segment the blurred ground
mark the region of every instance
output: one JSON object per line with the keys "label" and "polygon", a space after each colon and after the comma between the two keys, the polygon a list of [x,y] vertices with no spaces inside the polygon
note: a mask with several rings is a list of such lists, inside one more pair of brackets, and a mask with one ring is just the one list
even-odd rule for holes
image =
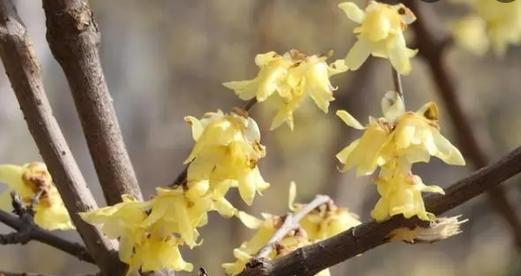
{"label": "blurred ground", "polygon": [[[189,129],[182,120],[185,115],[201,116],[205,111],[226,110],[243,104],[220,84],[225,81],[252,78],[257,70],[252,59],[256,53],[274,50],[282,52],[295,47],[309,53],[325,53],[331,49],[335,51],[334,58],[342,58],[352,44],[351,23],[337,6],[338,1],[204,0],[181,1],[93,0],[92,5],[102,32],[102,61],[129,151],[145,194],[150,196],[154,187],[171,182],[182,168],[182,163],[193,144]],[[296,115],[296,129],[292,132],[284,127],[268,133],[272,113],[265,107],[255,108],[254,115],[259,120],[268,154],[260,163],[264,178],[273,184],[263,197],[258,197],[250,211],[257,215],[261,212],[285,213],[289,182],[295,179],[299,188],[299,201],[305,202],[318,193],[329,193],[338,200],[338,204],[358,213],[364,221],[368,220],[370,210],[376,201],[375,187],[364,178],[357,179],[351,174],[340,176],[333,156],[357,134],[340,123],[332,111],[326,115],[310,104],[301,108]],[[430,245],[391,244],[375,249],[336,267],[334,275],[520,275],[521,266],[506,228],[501,219],[492,212],[484,197],[480,197],[451,212],[472,219],[463,227],[464,233],[450,240]],[[521,47],[511,49],[503,60],[492,56],[479,58],[457,49],[451,50],[448,55],[461,100],[490,155],[498,157],[521,144],[521,117],[519,113],[521,78]],[[58,119],[80,166],[100,202],[102,197],[70,95],[61,70],[50,54],[45,39],[45,21],[41,5],[38,1],[19,0],[19,11],[29,30],[42,65],[46,88]],[[362,71],[370,73],[345,73],[334,78],[332,82],[340,87],[334,108],[347,108],[363,122],[370,114],[379,115],[379,100],[392,85],[388,64],[378,60]],[[0,163],[23,163],[40,158],[27,129],[4,72],[0,76]],[[26,246],[0,246],[0,267],[5,270],[46,272],[62,275],[79,275],[95,271],[94,267],[80,262],[45,245],[31,243]],[[186,259],[196,266],[204,266],[211,275],[221,275],[220,263],[233,260],[232,250],[251,234],[235,222],[212,215],[208,226],[202,229],[204,245],[186,254]],[[404,78],[406,101],[410,109],[416,109],[428,100],[438,100],[424,63],[416,57],[413,73]],[[467,174],[468,169],[446,166],[436,160],[427,165],[418,165],[415,170],[429,183],[445,186]],[[442,33],[450,15],[458,15],[448,3],[424,4],[432,18],[432,27]],[[520,208],[520,179],[516,178],[508,186],[512,200]],[[453,142],[455,129],[451,128],[440,103],[444,132]],[[77,239],[74,233],[64,233],[68,238]]]}

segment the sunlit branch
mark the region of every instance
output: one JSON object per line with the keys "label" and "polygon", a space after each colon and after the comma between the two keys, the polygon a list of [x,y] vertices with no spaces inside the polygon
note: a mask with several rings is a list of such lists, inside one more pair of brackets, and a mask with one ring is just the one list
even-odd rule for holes
{"label": "sunlit branch", "polygon": [[[244,276],[256,276],[265,275],[276,276],[295,275],[304,276],[313,275],[324,269],[344,261],[366,251],[388,242],[388,235],[395,229],[402,227],[412,228],[423,223],[418,218],[407,219],[402,216],[394,216],[388,221],[381,223],[373,221],[359,225],[331,238],[298,249],[289,254],[272,261],[260,261],[240,274]],[[436,195],[428,197],[425,201],[426,209],[435,214],[439,215],[495,187],[504,181],[521,172],[521,146],[498,161],[473,173],[448,187],[445,195]]]}

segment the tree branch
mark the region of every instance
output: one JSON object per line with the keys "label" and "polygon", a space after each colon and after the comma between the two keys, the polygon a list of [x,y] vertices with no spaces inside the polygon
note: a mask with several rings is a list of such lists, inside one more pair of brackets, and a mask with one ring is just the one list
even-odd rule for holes
{"label": "tree branch", "polygon": [[100,33],[87,0],[43,0],[43,7],[46,15],[47,37],[52,53],[63,69],[70,87],[88,145],[107,204],[111,205],[121,202],[121,194],[130,194],[138,199],[142,199],[141,191],[124,142],[103,72],[97,47],[100,41]]}
{"label": "tree branch", "polygon": [[[462,151],[464,156],[467,157],[474,169],[479,169],[489,163],[489,159],[480,145],[471,123],[464,111],[462,106],[452,77],[448,72],[446,61],[444,55],[447,48],[449,39],[436,39],[427,26],[417,1],[406,0],[406,5],[417,15],[418,21],[411,25],[416,36],[416,41],[421,57],[423,57],[429,67],[438,92],[446,107],[451,121],[455,128],[458,144]],[[521,223],[520,219],[517,215],[515,209],[509,202],[504,190],[500,187],[493,187],[488,193],[490,201],[495,210],[504,218],[509,226],[518,250],[521,250]]]}
{"label": "tree branch", "polygon": [[[324,269],[346,260],[373,248],[388,242],[388,235],[395,229],[402,227],[411,228],[422,223],[418,218],[407,219],[402,216],[395,216],[383,223],[373,221],[362,224],[333,237],[311,245],[300,248],[289,254],[269,262],[259,262],[257,266],[245,271],[241,275],[252,276],[267,275],[274,276],[297,275],[302,276],[313,275]],[[425,203],[427,210],[439,215],[489,190],[513,176],[521,172],[521,146],[498,161],[473,173],[469,176],[455,183],[445,190],[446,195],[434,195],[426,198]]]}
{"label": "tree branch", "polygon": [[94,263],[92,256],[87,251],[85,247],[77,243],[68,241],[56,235],[37,226],[34,222],[33,217],[34,213],[33,208],[34,204],[31,205],[25,208],[23,207],[19,197],[13,194],[12,196],[14,211],[18,217],[3,210],[0,210],[0,222],[1,222],[16,230],[16,232],[0,235],[0,244],[25,244],[32,240],[36,240],[58,249],[89,263]]}
{"label": "tree branch", "polygon": [[75,225],[92,256],[103,272],[108,275],[118,275],[118,258],[111,251],[115,246],[108,240],[94,227],[86,223],[78,216],[78,212],[88,211],[98,207],[78,167],[54,117],[43,87],[39,65],[34,54],[31,41],[21,20],[18,15],[12,2],[8,0],[0,0],[0,56],[29,128],[43,158],[55,180],[56,185],[61,195]]}

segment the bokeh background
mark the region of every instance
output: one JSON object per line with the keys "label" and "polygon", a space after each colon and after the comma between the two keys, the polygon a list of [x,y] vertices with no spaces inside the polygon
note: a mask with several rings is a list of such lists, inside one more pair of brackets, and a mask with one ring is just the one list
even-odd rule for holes
{"label": "bokeh background", "polygon": [[[149,1],[129,0],[92,0],[91,4],[102,32],[101,56],[106,76],[129,151],[145,195],[150,196],[155,187],[171,182],[183,168],[182,164],[193,144],[189,127],[182,121],[185,115],[201,116],[206,111],[226,110],[244,104],[220,83],[227,81],[253,78],[257,71],[253,61],[255,54],[272,50],[283,52],[295,47],[307,53],[324,53],[334,49],[334,58],[343,58],[353,43],[352,24],[337,6],[337,0],[302,0],[298,1],[268,0],[164,0]],[[318,193],[327,193],[336,199],[337,204],[348,208],[366,221],[377,199],[375,187],[367,177],[357,178],[351,173],[340,175],[334,155],[358,134],[341,123],[334,113],[323,114],[312,104],[306,103],[296,112],[296,126],[293,132],[284,126],[272,132],[268,131],[273,113],[269,106],[257,105],[252,113],[261,127],[268,155],[260,163],[262,174],[273,186],[250,207],[242,205],[234,194],[229,195],[238,205],[257,215],[263,212],[282,214],[287,211],[287,193],[290,181],[297,181],[299,202],[306,202]],[[365,253],[333,268],[333,275],[521,275],[521,263],[505,223],[491,209],[484,195],[450,212],[471,219],[463,227],[463,234],[442,242],[426,245],[388,244]],[[447,56],[460,99],[486,152],[496,158],[521,145],[521,117],[518,112],[521,101],[521,47],[511,47],[503,59],[490,55],[479,57],[453,47]],[[45,19],[40,2],[29,0],[17,0],[18,9],[28,28],[42,66],[46,88],[56,116],[79,164],[100,204],[105,205],[69,91],[61,69],[51,55],[45,39]],[[339,88],[331,111],[344,107],[364,122],[369,115],[380,116],[379,102],[384,93],[393,87],[388,62],[374,59],[356,72],[348,72],[332,78]],[[0,268],[9,271],[34,271],[59,275],[80,275],[97,272],[95,268],[36,241],[24,246],[0,246]],[[22,163],[40,159],[2,66],[0,76],[0,163]],[[209,224],[201,230],[205,243],[192,251],[185,250],[186,260],[207,269],[210,275],[222,275],[221,263],[233,260],[232,250],[253,233],[235,221],[212,215]],[[411,75],[403,78],[408,108],[415,110],[430,99],[439,102],[428,69],[420,58],[415,58]],[[416,166],[415,170],[427,183],[446,186],[470,172],[468,168],[446,166],[434,158],[430,164]],[[421,4],[436,35],[443,35],[449,22],[466,11],[440,0],[437,4]],[[519,177],[508,182],[508,194],[516,209],[521,211]],[[452,127],[440,102],[443,133],[453,141],[457,130]],[[78,240],[76,233],[62,233],[65,237]],[[10,230],[0,226],[2,233]]]}

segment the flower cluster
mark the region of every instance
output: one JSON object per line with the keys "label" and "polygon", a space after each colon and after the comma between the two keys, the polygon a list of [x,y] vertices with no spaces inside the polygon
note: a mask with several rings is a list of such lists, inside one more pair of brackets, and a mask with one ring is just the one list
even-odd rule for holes
{"label": "flower cluster", "polygon": [[11,209],[11,201],[10,192],[12,191],[20,195],[22,202],[28,205],[32,204],[33,200],[37,197],[37,204],[33,206],[35,213],[34,220],[37,225],[48,230],[63,230],[74,229],[67,210],[54,184],[50,173],[49,173],[45,164],[40,162],[32,162],[21,166],[5,164],[0,166],[0,183],[8,184],[8,188],[0,197],[0,209]]}
{"label": "flower cluster", "polygon": [[330,82],[329,77],[346,71],[347,69],[343,60],[338,60],[329,65],[326,62],[327,57],[314,55],[308,56],[297,50],[292,50],[282,55],[272,52],[256,55],[255,62],[260,69],[257,76],[251,80],[227,82],[223,85],[233,90],[242,100],[247,100],[255,98],[258,102],[262,102],[273,96],[277,98],[280,105],[279,109],[272,122],[271,129],[274,129],[286,122],[292,130],[294,125],[293,113],[306,98],[310,97],[321,110],[326,113],[328,112],[329,103],[334,100],[333,93],[335,89]]}
{"label": "flower cluster", "polygon": [[394,68],[401,74],[409,74],[411,67],[410,59],[416,55],[417,51],[408,48],[405,41],[404,32],[408,25],[415,21],[416,17],[409,9],[402,4],[392,5],[385,4],[372,1],[364,11],[355,4],[351,2],[345,2],[338,5],[345,12],[349,19],[361,25],[352,31],[357,35],[357,41],[348,53],[345,60],[347,67],[351,70],[357,70],[365,61],[371,55],[377,57],[389,59]]}
{"label": "flower cluster", "polygon": [[[319,206],[304,216],[299,223],[299,227],[291,231],[273,246],[265,258],[274,259],[283,256],[299,248],[333,236],[360,224],[357,216],[346,209],[338,207],[331,201]],[[243,222],[248,221],[247,225],[251,228],[257,230],[253,237],[248,241],[241,244],[239,248],[234,249],[233,254],[236,259],[235,262],[223,264],[223,267],[228,275],[236,275],[243,271],[246,264],[264,248],[278,229],[284,224],[285,217],[278,216],[267,214],[263,214],[263,221],[250,216],[241,219]],[[294,200],[296,195],[296,187],[293,182],[290,187],[289,207],[294,213],[298,213],[306,205],[302,204],[294,204]],[[315,275],[326,276],[330,275],[328,268]]]}
{"label": "flower cluster", "polygon": [[348,125],[354,128],[364,130],[363,136],[353,142],[339,153],[337,157],[344,165],[344,171],[356,167],[357,175],[368,175],[373,174],[377,167],[381,167],[376,183],[381,197],[372,212],[372,216],[378,221],[383,221],[394,215],[401,214],[408,218],[415,215],[424,220],[430,220],[435,217],[426,211],[420,193],[425,192],[443,193],[442,188],[435,186],[428,186],[423,183],[420,177],[411,172],[412,164],[419,162],[428,162],[432,155],[451,165],[465,165],[462,154],[439,132],[438,113],[437,106],[431,102],[426,104],[415,112],[406,112],[403,100],[397,92],[389,91],[382,100],[383,117],[377,118],[370,117],[368,125],[364,127],[354,118],[345,111],[337,112],[338,116]]}
{"label": "flower cluster", "polygon": [[251,221],[246,214],[237,210],[225,197],[230,188],[236,187],[245,202],[251,204],[256,194],[270,186],[263,179],[256,164],[265,154],[264,148],[260,143],[260,132],[254,120],[239,114],[241,112],[226,114],[220,111],[215,113],[206,113],[202,119],[191,117],[185,118],[192,128],[193,137],[196,142],[186,162],[188,166],[186,183],[181,186],[169,188],[157,188],[155,197],[147,201],[140,202],[126,195],[122,203],[81,214],[82,218],[89,223],[102,226],[102,231],[109,237],[120,241],[119,255],[121,260],[129,265],[128,275],[139,272],[156,271],[162,269],[184,270],[191,271],[193,266],[183,260],[178,247],[185,244],[191,248],[200,244],[198,228],[204,226],[208,220],[208,212],[215,211],[226,217],[237,216],[248,225]]}
{"label": "flower cluster", "polygon": [[490,45],[497,55],[503,55],[510,44],[518,45],[521,44],[521,1],[512,1],[508,2],[502,1],[476,0],[458,0],[454,2],[464,2],[469,4],[472,9],[472,13],[461,19],[453,24],[452,30],[456,43],[462,47],[476,54],[484,54],[488,49]]}

